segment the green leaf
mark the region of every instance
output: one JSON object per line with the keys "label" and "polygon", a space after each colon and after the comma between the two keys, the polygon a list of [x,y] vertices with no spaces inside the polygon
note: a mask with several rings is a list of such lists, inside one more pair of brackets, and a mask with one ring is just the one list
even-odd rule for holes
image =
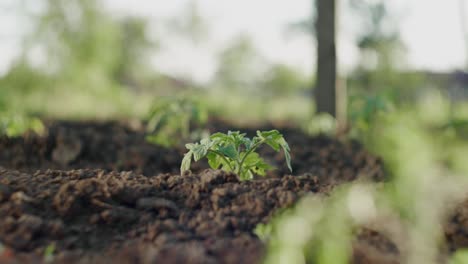
{"label": "green leaf", "polygon": [[247,169],[252,171],[256,174],[261,175],[259,176],[264,176],[266,175],[266,171],[273,168],[272,166],[268,164],[260,157],[258,153],[252,152],[246,158],[243,165]]}
{"label": "green leaf", "polygon": [[189,143],[184,146],[189,150],[192,150],[197,144],[198,143]]}
{"label": "green leaf", "polygon": [[213,144],[213,142],[208,139],[203,139],[199,142],[201,143],[197,143],[191,144],[193,143],[187,144],[186,143],[186,148],[193,152],[193,157],[195,161],[197,161],[201,159],[207,155],[209,150]]}
{"label": "green leaf", "polygon": [[235,148],[237,149],[244,143],[244,139],[246,134],[245,133],[241,133],[238,131],[228,131],[229,140],[233,143]]}
{"label": "green leaf", "polygon": [[227,135],[223,133],[218,132],[216,133],[211,135],[210,138],[213,141],[219,142],[228,141],[229,139],[228,135]]}
{"label": "green leaf", "polygon": [[281,149],[279,148],[283,149],[287,166],[288,166],[288,169],[292,172],[291,162],[290,149],[290,148],[286,141],[280,132],[276,130],[273,130],[264,132],[257,131],[257,135],[261,138],[265,140],[265,143],[272,147],[275,151],[279,151]]}
{"label": "green leaf", "polygon": [[275,138],[282,137],[282,135],[278,132],[280,131],[273,129],[275,130],[265,131],[257,131],[257,136],[261,138]]}
{"label": "green leaf", "polygon": [[283,150],[285,157],[286,163],[288,167],[288,168],[292,173],[291,159],[290,152],[290,148],[288,144],[285,139],[281,136],[281,138],[277,140],[277,142],[281,147]]}
{"label": "green leaf", "polygon": [[238,155],[236,148],[232,145],[228,145],[226,146],[222,146],[218,148],[218,151],[224,155],[231,159],[237,159],[237,153]]}
{"label": "green leaf", "polygon": [[253,178],[253,173],[249,170],[246,169],[241,172],[239,176],[240,180],[252,180]]}
{"label": "green leaf", "polygon": [[290,150],[288,145],[285,141],[285,144],[280,146],[283,148],[283,149],[285,157],[286,162],[288,167],[291,173],[292,171],[291,161]]}
{"label": "green leaf", "polygon": [[280,145],[278,141],[282,139],[283,138],[279,131],[275,130],[270,130],[272,131],[267,131],[263,132],[257,131],[257,135],[262,139],[266,142],[265,143],[272,147],[275,151],[279,151],[280,149]]}
{"label": "green leaf", "polygon": [[219,169],[219,168],[222,164],[222,160],[218,155],[213,152],[209,152],[207,156],[209,166],[213,169]]}
{"label": "green leaf", "polygon": [[181,168],[180,169],[181,173],[182,173],[190,169],[192,156],[193,156],[193,152],[191,150],[185,154],[181,164]]}
{"label": "green leaf", "polygon": [[245,147],[246,151],[248,151],[254,146],[255,142],[252,140],[248,138],[244,138],[243,141],[243,143]]}
{"label": "green leaf", "polygon": [[206,156],[207,152],[206,148],[202,145],[197,145],[197,146],[193,148],[193,155],[194,161],[197,161],[201,159],[205,156]]}

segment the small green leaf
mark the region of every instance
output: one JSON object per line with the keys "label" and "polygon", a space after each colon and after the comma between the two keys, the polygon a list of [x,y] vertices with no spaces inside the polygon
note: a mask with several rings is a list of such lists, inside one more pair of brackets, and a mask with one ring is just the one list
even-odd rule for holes
{"label": "small green leaf", "polygon": [[181,173],[182,173],[190,169],[191,163],[193,153],[191,150],[185,154],[181,164],[181,168],[180,169]]}
{"label": "small green leaf", "polygon": [[270,130],[272,131],[267,131],[263,132],[257,131],[257,135],[262,139],[266,142],[265,143],[272,147],[275,151],[279,151],[280,149],[280,144],[277,142],[284,137],[276,130]]}
{"label": "small green leaf", "polygon": [[199,161],[201,159],[205,156],[206,156],[207,152],[203,146],[199,145],[192,150],[193,151],[193,155],[194,161]]}
{"label": "small green leaf", "polygon": [[241,133],[238,131],[228,131],[228,135],[230,140],[234,145],[235,148],[237,149],[244,143],[244,139],[246,134],[245,133]]}
{"label": "small green leaf", "polygon": [[276,130],[273,130],[264,132],[257,131],[257,135],[264,140],[265,140],[265,143],[272,147],[275,151],[279,151],[281,147],[282,150],[283,149],[287,166],[288,166],[288,168],[292,173],[291,161],[290,150],[289,146],[280,132]]}
{"label": "small green leaf", "polygon": [[221,159],[218,155],[213,152],[209,152],[207,156],[209,166],[213,169],[219,169],[219,168],[222,164]]}
{"label": "small green leaf", "polygon": [[201,159],[207,155],[209,150],[213,144],[212,143],[209,139],[203,139],[199,142],[201,143],[189,144],[187,144],[186,147],[192,151],[194,160],[197,161]]}
{"label": "small green leaf", "polygon": [[247,170],[244,170],[240,173],[239,178],[240,176],[240,180],[252,180],[253,178],[253,173],[249,170],[245,169]]}
{"label": "small green leaf", "polygon": [[218,151],[228,157],[232,159],[237,159],[237,152],[236,148],[232,145],[226,145],[228,146],[223,146],[218,148]]}
{"label": "small green leaf", "polygon": [[244,147],[245,145],[246,151],[249,151],[253,146],[254,145],[254,141],[249,139],[250,138],[245,138],[244,137],[243,142]]}
{"label": "small green leaf", "polygon": [[290,152],[290,148],[288,144],[284,139],[282,136],[280,140],[277,141],[283,150],[285,157],[286,163],[288,167],[288,168],[292,173],[291,159]]}
{"label": "small green leaf", "polygon": [[219,141],[224,142],[222,141],[227,141],[229,137],[225,134],[219,132],[212,134],[210,137],[211,140],[215,141]]}
{"label": "small green leaf", "polygon": [[261,176],[265,176],[266,175],[266,171],[272,168],[274,168],[273,167],[265,162],[257,153],[253,152],[246,157],[244,164],[243,164],[245,168],[252,171],[257,174]]}
{"label": "small green leaf", "polygon": [[286,161],[288,168],[290,171],[291,172],[292,172],[291,159],[290,153],[289,150],[289,146],[287,150],[285,146],[281,146],[283,147],[283,149]]}
{"label": "small green leaf", "polygon": [[196,145],[198,143],[189,143],[184,146],[189,150],[192,150]]}

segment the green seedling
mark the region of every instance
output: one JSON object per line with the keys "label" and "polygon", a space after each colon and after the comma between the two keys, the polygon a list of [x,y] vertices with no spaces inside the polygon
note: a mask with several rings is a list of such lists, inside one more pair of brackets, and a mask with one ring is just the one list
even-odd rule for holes
{"label": "green seedling", "polygon": [[172,98],[168,97],[159,99],[153,104],[147,119],[147,134],[148,132],[147,140],[152,143],[168,147],[175,145],[181,140],[192,140],[199,139],[203,133],[203,130],[192,129],[192,126],[199,126],[204,124],[207,119],[207,111],[198,103],[193,100],[186,98]]}
{"label": "green seedling", "polygon": [[53,261],[55,249],[55,245],[54,243],[50,243],[45,249],[43,255],[44,262],[49,263]]}
{"label": "green seedling", "polygon": [[273,167],[265,162],[256,152],[257,148],[263,144],[267,144],[276,151],[283,150],[288,168],[292,172],[291,164],[290,149],[282,134],[276,130],[257,132],[257,136],[253,137],[252,139],[245,137],[246,133],[234,132],[230,131],[226,134],[222,133],[216,133],[207,138],[203,139],[198,143],[185,144],[188,151],[183,158],[181,166],[181,173],[190,169],[192,158],[195,162],[206,157],[211,168],[234,172],[239,176],[240,180],[251,180],[255,174],[262,176],[266,176],[266,171],[273,168]]}
{"label": "green seedling", "polygon": [[42,122],[37,118],[27,116],[23,114],[15,114],[8,112],[0,112],[0,135],[5,135],[11,137],[19,136],[27,131],[33,131],[38,134],[43,134],[45,129]]}
{"label": "green seedling", "polygon": [[350,111],[350,116],[353,123],[361,129],[367,130],[371,126],[375,120],[376,116],[380,114],[389,112],[391,109],[391,102],[385,96],[381,95],[376,95],[374,96],[368,95],[361,97],[356,97],[352,99],[353,105],[352,109]]}

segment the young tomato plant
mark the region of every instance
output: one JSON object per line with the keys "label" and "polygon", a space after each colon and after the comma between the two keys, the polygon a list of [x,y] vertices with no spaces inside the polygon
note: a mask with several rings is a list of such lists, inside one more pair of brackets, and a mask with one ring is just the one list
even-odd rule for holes
{"label": "young tomato plant", "polygon": [[276,130],[257,132],[257,135],[251,139],[246,137],[244,133],[230,131],[226,134],[222,133],[216,133],[207,138],[203,139],[198,143],[186,144],[188,151],[183,158],[181,166],[181,173],[190,169],[192,158],[195,162],[206,157],[211,168],[235,172],[241,180],[248,180],[253,179],[254,173],[264,177],[267,171],[273,167],[263,160],[256,151],[258,147],[263,144],[267,144],[276,151],[283,150],[285,157],[286,163],[290,171],[292,171],[291,165],[290,148],[280,132]]}
{"label": "young tomato plant", "polygon": [[0,136],[3,135],[10,137],[20,136],[22,134],[27,131],[32,131],[38,134],[43,134],[45,129],[42,122],[37,118],[31,117],[21,113],[16,114],[9,112],[2,112],[0,109]]}
{"label": "young tomato plant", "polygon": [[189,140],[199,139],[203,132],[202,130],[193,129],[193,126],[199,126],[204,124],[207,119],[207,111],[198,103],[193,100],[186,98],[177,98],[162,98],[156,101],[153,105],[148,116],[147,132],[148,132],[147,140],[152,143],[168,147],[175,145],[181,140],[191,139]]}

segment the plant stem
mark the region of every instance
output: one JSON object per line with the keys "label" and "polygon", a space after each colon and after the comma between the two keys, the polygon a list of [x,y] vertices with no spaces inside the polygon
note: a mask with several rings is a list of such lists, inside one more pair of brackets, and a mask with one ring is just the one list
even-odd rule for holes
{"label": "plant stem", "polygon": [[251,148],[247,151],[241,160],[239,164],[238,162],[239,170],[237,173],[238,174],[240,174],[242,166],[247,156],[253,152],[254,151],[262,144],[266,141],[263,138],[262,140],[258,142]]}

